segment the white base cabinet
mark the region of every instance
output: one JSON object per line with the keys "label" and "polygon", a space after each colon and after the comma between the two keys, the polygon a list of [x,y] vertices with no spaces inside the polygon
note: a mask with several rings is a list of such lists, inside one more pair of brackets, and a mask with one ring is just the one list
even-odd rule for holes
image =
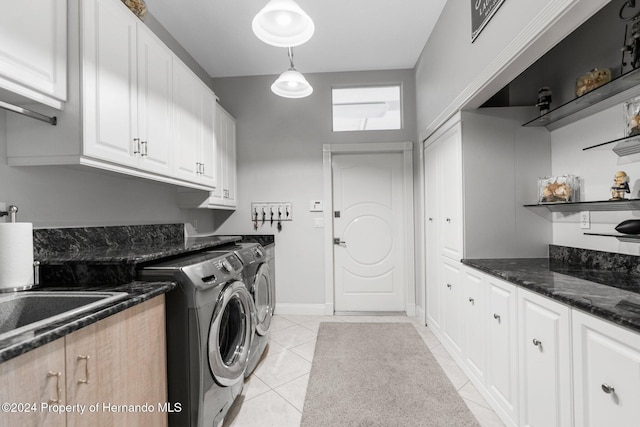
{"label": "white base cabinet", "polygon": [[573,311],[573,326],[575,418],[576,426],[585,427],[613,426],[620,427],[630,427],[640,425],[640,335],[583,313]]}
{"label": "white base cabinet", "polygon": [[518,289],[518,328],[520,387],[520,426],[551,427],[571,426],[573,419],[571,385],[571,356],[570,311],[569,307],[523,289]]}

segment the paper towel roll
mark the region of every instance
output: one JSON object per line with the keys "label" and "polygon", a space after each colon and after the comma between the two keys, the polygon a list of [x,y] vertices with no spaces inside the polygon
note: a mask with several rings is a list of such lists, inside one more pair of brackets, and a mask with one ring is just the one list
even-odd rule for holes
{"label": "paper towel roll", "polygon": [[33,259],[33,228],[31,223],[0,223],[0,288],[9,288],[22,287],[33,284],[34,280]]}

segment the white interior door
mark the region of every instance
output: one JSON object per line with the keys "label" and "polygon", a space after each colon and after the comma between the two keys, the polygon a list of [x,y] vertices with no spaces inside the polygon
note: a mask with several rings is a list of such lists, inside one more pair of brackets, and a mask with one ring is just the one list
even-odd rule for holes
{"label": "white interior door", "polygon": [[403,160],[403,154],[383,152],[362,154],[336,154],[332,156],[333,208],[334,252],[335,311],[405,311],[406,268],[405,263],[405,202]]}

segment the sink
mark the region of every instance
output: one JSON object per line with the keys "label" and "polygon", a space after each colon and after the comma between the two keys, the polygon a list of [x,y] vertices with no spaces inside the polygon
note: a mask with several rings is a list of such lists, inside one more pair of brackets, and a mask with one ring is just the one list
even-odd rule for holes
{"label": "sink", "polygon": [[0,341],[26,332],[33,331],[38,328],[105,306],[128,295],[126,292],[98,292],[76,291],[25,291],[4,295],[0,294]]}

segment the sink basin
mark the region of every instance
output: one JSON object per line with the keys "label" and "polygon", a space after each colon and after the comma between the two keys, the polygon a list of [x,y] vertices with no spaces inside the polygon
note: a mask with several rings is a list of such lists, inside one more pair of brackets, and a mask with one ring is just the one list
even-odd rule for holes
{"label": "sink basin", "polygon": [[0,340],[21,334],[61,320],[67,319],[111,303],[126,296],[127,292],[95,292],[73,291],[24,291],[0,296]]}

